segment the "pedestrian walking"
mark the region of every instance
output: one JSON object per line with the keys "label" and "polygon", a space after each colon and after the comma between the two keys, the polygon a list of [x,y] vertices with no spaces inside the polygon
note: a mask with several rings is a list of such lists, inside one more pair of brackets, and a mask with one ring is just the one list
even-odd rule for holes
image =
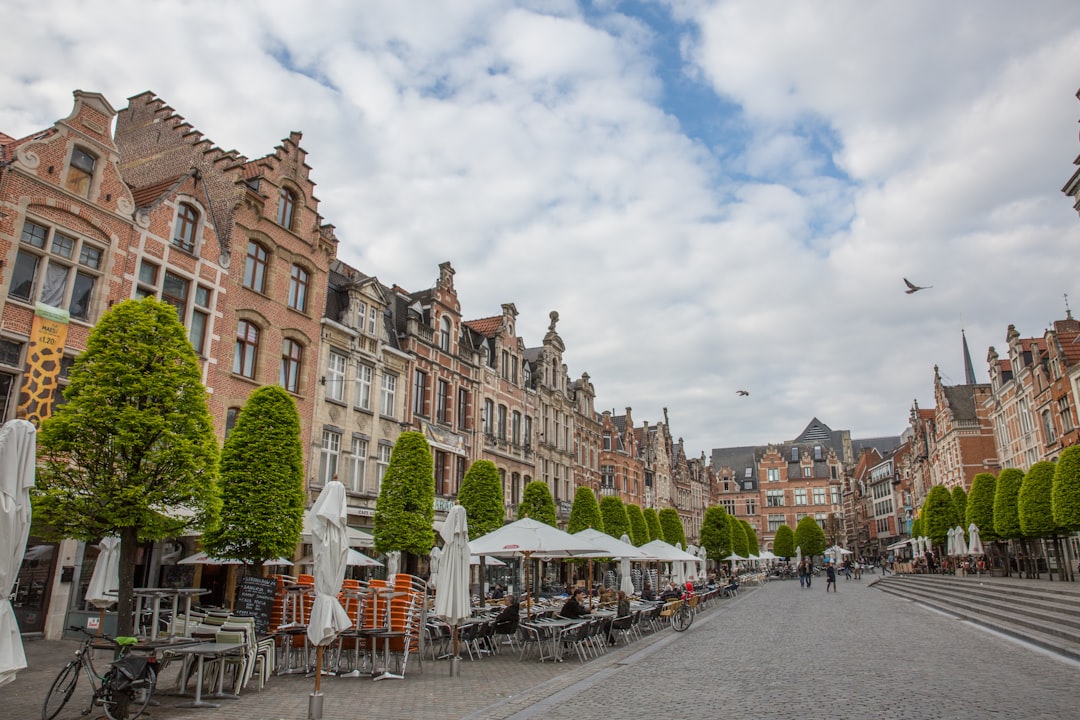
{"label": "pedestrian walking", "polygon": [[805,560],[806,566],[806,588],[809,589],[811,588],[813,573],[813,565],[810,559]]}
{"label": "pedestrian walking", "polygon": [[833,564],[829,564],[826,569],[827,584],[826,585],[826,592],[829,592],[830,585],[834,593],[837,591],[836,580],[836,572]]}
{"label": "pedestrian walking", "polygon": [[806,574],[805,559],[798,564],[796,571],[799,579],[800,588],[806,588]]}

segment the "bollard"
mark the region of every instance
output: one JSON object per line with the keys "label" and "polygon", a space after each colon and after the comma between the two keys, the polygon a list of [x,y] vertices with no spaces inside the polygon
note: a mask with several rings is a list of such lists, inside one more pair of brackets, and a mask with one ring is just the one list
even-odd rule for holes
{"label": "bollard", "polygon": [[455,677],[460,676],[461,661],[460,657],[455,656],[450,659],[450,676]]}

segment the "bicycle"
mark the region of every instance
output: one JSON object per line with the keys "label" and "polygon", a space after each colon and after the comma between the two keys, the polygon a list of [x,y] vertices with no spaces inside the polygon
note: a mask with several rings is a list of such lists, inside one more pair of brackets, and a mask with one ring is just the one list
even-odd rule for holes
{"label": "bicycle", "polygon": [[[71,630],[80,632],[86,635],[75,655],[59,673],[49,688],[42,710],[42,720],[54,720],[73,695],[81,674],[85,673],[93,689],[89,706],[80,713],[88,716],[96,705],[102,706],[109,720],[132,720],[143,714],[156,687],[155,657],[130,654],[130,647],[139,641],[133,637],[112,638],[106,635],[97,636],[78,626],[70,626]],[[118,657],[104,674],[99,674],[93,664],[92,645],[96,640],[107,640],[117,649]]]}
{"label": "bicycle", "polygon": [[682,632],[689,628],[693,621],[693,611],[688,601],[684,599],[672,601],[664,610],[662,613],[668,615],[672,629],[678,632]]}

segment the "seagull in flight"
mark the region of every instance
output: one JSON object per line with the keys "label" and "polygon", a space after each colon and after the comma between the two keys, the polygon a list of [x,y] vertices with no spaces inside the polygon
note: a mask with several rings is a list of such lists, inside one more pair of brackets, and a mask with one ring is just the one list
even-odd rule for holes
{"label": "seagull in flight", "polygon": [[912,294],[920,290],[932,288],[934,286],[918,286],[913,283],[906,278],[903,278],[903,280],[908,289],[904,292],[907,294]]}
{"label": "seagull in flight", "polygon": [[745,390],[737,390],[737,395],[742,396],[749,396],[749,391]]}

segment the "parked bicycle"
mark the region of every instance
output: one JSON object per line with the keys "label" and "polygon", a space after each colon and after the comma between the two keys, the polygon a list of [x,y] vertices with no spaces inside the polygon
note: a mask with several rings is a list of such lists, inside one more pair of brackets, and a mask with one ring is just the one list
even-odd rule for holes
{"label": "parked bicycle", "polygon": [[673,601],[667,609],[666,607],[664,613],[669,615],[671,626],[675,631],[680,632],[684,631],[689,628],[693,621],[694,613],[690,605],[689,599],[684,593],[684,599]]}
{"label": "parked bicycle", "polygon": [[[133,637],[121,637],[97,636],[78,626],[71,626],[71,630],[81,632],[86,636],[74,656],[60,672],[50,687],[42,709],[42,720],[54,720],[73,695],[81,675],[85,674],[92,687],[92,696],[89,705],[81,714],[89,715],[95,706],[101,706],[109,720],[132,720],[139,717],[147,707],[156,685],[155,657],[131,653],[131,648],[138,640]],[[118,656],[103,674],[99,674],[93,663],[93,642],[102,640],[111,643]]]}

